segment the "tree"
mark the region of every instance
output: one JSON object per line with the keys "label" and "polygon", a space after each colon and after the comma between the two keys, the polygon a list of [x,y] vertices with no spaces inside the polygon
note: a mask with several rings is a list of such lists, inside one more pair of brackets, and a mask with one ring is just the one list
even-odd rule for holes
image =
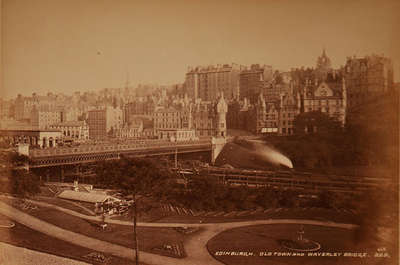
{"label": "tree", "polygon": [[314,111],[310,112],[302,113],[295,118],[294,123],[295,130],[296,134],[300,135],[305,134],[314,134],[331,138],[335,137],[336,134],[342,132],[342,127],[340,122],[336,119],[322,112],[318,111]]}
{"label": "tree", "polygon": [[8,160],[11,166],[22,166],[26,164],[29,160],[29,157],[25,155],[20,154],[15,152],[11,152],[10,154],[9,152]]}
{"label": "tree", "polygon": [[[97,174],[96,182],[105,187],[110,188],[119,189],[122,193],[129,194],[140,194],[154,193],[155,190],[160,191],[156,187],[169,188],[163,184],[170,184],[166,180],[172,177],[170,172],[161,167],[161,165],[152,159],[134,158],[130,158],[122,156],[120,160],[108,161],[104,161],[98,164],[96,168],[96,176]],[[159,191],[158,195],[162,195]]]}
{"label": "tree", "polygon": [[269,188],[262,188],[257,191],[256,201],[261,207],[266,208],[274,208],[278,206],[278,199],[276,193],[273,189]]}
{"label": "tree", "polygon": [[26,170],[18,169],[14,169],[16,170],[12,170],[12,175],[11,173],[10,180],[11,192],[16,195],[23,198],[36,195],[36,194],[40,193],[40,182],[37,176],[30,172]]}

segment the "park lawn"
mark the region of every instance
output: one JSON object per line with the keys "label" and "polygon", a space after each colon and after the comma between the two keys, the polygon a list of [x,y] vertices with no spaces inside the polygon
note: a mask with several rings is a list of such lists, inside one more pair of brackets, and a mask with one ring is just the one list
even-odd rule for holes
{"label": "park lawn", "polygon": [[[84,257],[86,255],[94,252],[98,252],[90,249],[75,245],[65,241],[52,237],[31,229],[16,222],[14,228],[4,228],[0,229],[0,241],[9,244],[34,250],[59,256],[91,263],[97,265],[104,264]],[[110,259],[107,264],[114,265],[127,265],[134,264],[134,262],[130,260],[101,253]],[[8,220],[8,218],[0,215],[0,219],[4,220]]]}
{"label": "park lawn", "polygon": [[[50,197],[38,196],[36,197],[34,197],[33,200],[41,202],[43,202],[57,206],[67,209],[83,214],[88,215],[92,215],[91,213],[84,209],[84,207],[89,208],[85,206],[79,207],[80,203],[77,202],[75,203],[69,201],[54,197]],[[93,209],[88,209],[91,210]]]}
{"label": "park lawn", "polygon": [[[373,257],[378,247],[385,247],[372,240],[359,242],[355,241],[355,235],[353,230],[342,229],[311,225],[304,225],[304,238],[317,242],[321,245],[321,249],[315,252],[337,252],[343,255],[347,252],[358,253],[368,253],[368,257],[363,258],[355,257],[307,257],[307,252],[302,252],[306,255],[302,257],[296,256],[288,257],[268,256],[263,256],[259,253],[265,252],[278,253],[296,253],[286,249],[280,245],[279,240],[292,240],[298,237],[297,231],[300,229],[300,225],[288,224],[274,224],[272,225],[262,225],[242,227],[224,231],[213,238],[208,242],[207,247],[210,253],[217,259],[225,264],[233,264],[237,265],[246,264],[283,264],[287,265],[296,264],[319,265],[344,264],[352,265],[359,264],[374,265],[383,264],[387,265],[392,264],[395,260],[393,256],[390,258],[375,258]],[[253,256],[242,256],[216,255],[217,251],[236,252],[252,252]]]}
{"label": "park lawn", "polygon": [[[133,226],[110,224],[107,227],[104,231],[95,224],[99,222],[85,220],[53,209],[41,207],[41,208],[29,212],[29,214],[49,223],[70,231],[78,233],[112,243],[133,248]],[[179,245],[183,249],[183,243],[185,236],[172,228],[146,227],[137,227],[137,235],[139,243],[139,250],[152,253],[160,254],[160,251],[155,251],[154,248],[161,248],[164,244],[173,245]],[[166,252],[165,255],[175,257],[179,257],[172,253]]]}
{"label": "park lawn", "polygon": [[[83,214],[88,215],[90,215],[89,212],[84,209],[83,208],[76,205],[75,204],[65,200],[57,198],[45,197],[38,196],[36,197],[31,198],[31,200],[40,202],[44,202],[52,205],[61,207],[70,210]],[[14,197],[15,198],[8,198],[4,197],[0,199],[6,203],[18,209],[23,210],[20,206],[24,204],[23,199]],[[37,205],[33,203],[32,203],[28,203],[35,206]],[[36,206],[39,207],[41,206]]]}

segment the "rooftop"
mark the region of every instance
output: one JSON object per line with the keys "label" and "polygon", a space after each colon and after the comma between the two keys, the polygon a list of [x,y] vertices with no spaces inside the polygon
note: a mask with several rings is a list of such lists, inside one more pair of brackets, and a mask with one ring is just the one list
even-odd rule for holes
{"label": "rooftop", "polygon": [[70,190],[65,190],[58,195],[59,198],[74,200],[79,201],[93,203],[105,202],[108,198],[115,201],[119,201],[120,200],[116,198],[109,195],[97,193],[87,192],[81,192]]}

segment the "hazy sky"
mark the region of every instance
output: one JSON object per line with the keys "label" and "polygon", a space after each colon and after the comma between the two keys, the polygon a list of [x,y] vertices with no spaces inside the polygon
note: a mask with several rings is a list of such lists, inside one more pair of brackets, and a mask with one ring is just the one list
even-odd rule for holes
{"label": "hazy sky", "polygon": [[395,77],[399,81],[400,41],[398,36],[400,21],[400,1],[357,1],[258,0],[229,1],[181,0],[140,1],[130,0],[2,0],[2,65],[3,75],[1,96],[12,97],[19,93],[29,95],[33,92],[43,94],[49,91],[70,93],[79,90],[83,91],[108,87],[120,87],[124,85],[128,74],[132,85],[149,82],[163,84],[183,82],[187,66],[230,63],[249,65],[253,63],[270,64],[276,69],[287,70],[293,67],[314,66],[324,46],[334,66],[344,65],[346,56],[362,56],[374,53],[387,55],[395,61]]}

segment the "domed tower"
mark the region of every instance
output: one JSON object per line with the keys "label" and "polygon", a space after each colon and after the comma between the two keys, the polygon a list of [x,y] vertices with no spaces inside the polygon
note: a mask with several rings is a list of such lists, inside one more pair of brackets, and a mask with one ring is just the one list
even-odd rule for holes
{"label": "domed tower", "polygon": [[318,57],[316,67],[316,77],[320,80],[325,81],[328,73],[329,72],[332,70],[330,58],[326,55],[325,49],[323,49],[322,55]]}
{"label": "domed tower", "polygon": [[219,137],[219,136],[226,137],[227,133],[226,120],[226,115],[228,110],[228,106],[224,98],[223,92],[221,92],[221,95],[219,99],[218,100],[216,107],[217,116],[216,119],[216,136]]}

